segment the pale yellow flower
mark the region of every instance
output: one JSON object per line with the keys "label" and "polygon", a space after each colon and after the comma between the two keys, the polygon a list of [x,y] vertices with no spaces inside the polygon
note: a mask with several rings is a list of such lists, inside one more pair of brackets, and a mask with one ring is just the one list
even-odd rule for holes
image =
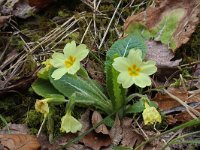
{"label": "pale yellow flower", "polygon": [[77,119],[72,116],[70,115],[72,114],[66,113],[65,116],[62,117],[61,122],[61,126],[60,130],[63,132],[70,133],[68,132],[76,133],[76,132],[81,130],[82,126],[82,125]]}
{"label": "pale yellow flower", "polygon": [[153,124],[157,122],[161,123],[161,116],[159,112],[157,111],[155,107],[150,107],[147,103],[146,101],[145,103],[145,108],[142,114],[144,122],[145,125],[149,124]]}
{"label": "pale yellow flower", "polygon": [[121,84],[122,84],[123,88],[128,88],[132,85],[135,84],[140,87],[143,88],[151,85],[151,80],[149,76],[150,75],[151,75],[157,71],[157,69],[155,65],[156,64],[154,61],[150,60],[146,62],[143,62],[142,59],[142,54],[141,50],[137,49],[131,49],[127,57],[118,57],[114,59],[113,67],[120,73],[117,79],[117,82]]}
{"label": "pale yellow flower", "polygon": [[47,116],[49,112],[48,99],[45,99],[41,100],[36,100],[35,107],[36,111],[40,112],[40,113],[44,114],[44,118],[45,117]]}
{"label": "pale yellow flower", "polygon": [[51,61],[50,61],[53,66],[53,67],[58,68],[52,73],[51,77],[55,79],[56,80],[60,79],[61,77],[67,73],[71,74],[75,74],[80,68],[80,61],[82,60],[88,55],[89,51],[86,47],[86,45],[84,44],[80,44],[80,45],[76,47],[76,45],[75,41],[71,41],[73,42],[66,44],[66,45],[63,50],[64,54],[63,53],[59,53],[55,52],[52,56],[52,57]]}

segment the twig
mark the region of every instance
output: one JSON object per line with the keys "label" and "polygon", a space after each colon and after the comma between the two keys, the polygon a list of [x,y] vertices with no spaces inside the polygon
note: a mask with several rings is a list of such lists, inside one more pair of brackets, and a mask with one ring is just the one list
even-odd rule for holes
{"label": "twig", "polygon": [[172,98],[178,102],[185,107],[187,112],[195,119],[198,118],[194,115],[198,115],[196,116],[200,117],[200,113],[196,110],[183,101],[174,95],[169,92],[165,89],[163,89],[166,94],[167,94]]}
{"label": "twig", "polygon": [[187,64],[180,65],[179,67],[184,67],[193,65],[198,64],[200,64],[200,61],[197,61]]}
{"label": "twig", "polygon": [[96,9],[97,11],[96,5],[96,1],[98,0],[94,0],[93,4],[94,3],[93,19],[94,31],[95,39],[97,34],[96,21]]}
{"label": "twig", "polygon": [[51,49],[53,49],[55,47],[62,41],[67,37],[79,29],[77,28],[75,29],[61,38],[57,43],[53,45]]}
{"label": "twig", "polygon": [[82,43],[88,31],[92,21],[92,19],[91,19],[86,29],[80,42],[81,43]]}
{"label": "twig", "polygon": [[143,142],[133,150],[137,150],[142,147],[148,143],[149,143],[155,140],[156,139],[160,138],[162,136],[167,134],[171,132],[178,131],[176,130],[182,129],[193,126],[198,125],[200,124],[200,119],[198,118],[199,119],[195,119],[191,121],[185,123],[181,125],[175,127],[171,129],[161,133],[160,134],[150,138],[150,139]]}
{"label": "twig", "polygon": [[192,91],[190,91],[189,94],[193,94],[189,96],[188,99],[189,99],[196,95],[200,93],[200,89]]}
{"label": "twig", "polygon": [[135,121],[137,125],[143,134],[146,138],[148,140],[149,139],[148,135],[147,135],[139,124],[137,120]]}
{"label": "twig", "polygon": [[44,117],[43,121],[37,134],[37,136],[38,138],[40,134],[44,124],[46,120],[46,117]]}
{"label": "twig", "polygon": [[110,27],[113,20],[120,5],[122,1],[123,0],[120,0],[115,10],[115,12],[114,12],[112,17],[105,32],[100,44],[98,48],[99,50],[101,48],[103,44],[108,32]]}
{"label": "twig", "polygon": [[[94,11],[94,7],[93,9],[92,5],[88,4],[90,3],[85,2],[85,0],[81,0],[82,2],[88,6]],[[101,12],[97,10],[98,13],[103,14]]]}

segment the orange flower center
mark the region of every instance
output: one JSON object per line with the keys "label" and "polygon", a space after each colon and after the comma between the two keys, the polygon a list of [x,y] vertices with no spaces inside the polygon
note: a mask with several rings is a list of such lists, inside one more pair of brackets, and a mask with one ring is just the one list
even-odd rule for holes
{"label": "orange flower center", "polygon": [[76,58],[72,56],[69,56],[64,62],[64,63],[66,67],[66,68],[70,68],[74,63],[76,59]]}
{"label": "orange flower center", "polygon": [[138,76],[141,69],[134,64],[130,67],[128,67],[128,72],[130,76]]}

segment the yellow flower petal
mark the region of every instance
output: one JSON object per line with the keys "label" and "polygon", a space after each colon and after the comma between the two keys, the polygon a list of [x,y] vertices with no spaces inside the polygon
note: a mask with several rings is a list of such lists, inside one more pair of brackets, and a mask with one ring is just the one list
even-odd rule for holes
{"label": "yellow flower petal", "polygon": [[63,68],[59,68],[55,70],[54,71],[51,76],[53,78],[55,79],[53,80],[58,80],[59,79],[68,72],[66,68],[64,66]]}
{"label": "yellow flower petal", "polygon": [[74,63],[72,67],[68,68],[67,71],[69,74],[75,74],[80,68],[80,61],[79,63],[78,61]]}
{"label": "yellow flower petal", "polygon": [[160,114],[156,109],[155,107],[150,107],[145,101],[145,108],[142,114],[144,122],[145,125],[152,124],[153,124],[157,122],[161,123],[161,118]]}
{"label": "yellow flower petal", "polygon": [[82,60],[88,55],[89,51],[88,49],[87,49],[85,44],[80,44],[79,47],[78,45],[76,49],[77,53],[76,51],[75,55],[80,62]]}
{"label": "yellow flower petal", "polygon": [[149,76],[145,74],[141,73],[139,75],[134,78],[134,81],[136,85],[142,88],[147,87],[145,86],[150,86],[151,84],[151,80]]}
{"label": "yellow flower petal", "polygon": [[72,55],[72,56],[75,55],[76,51],[76,45],[75,41],[73,41],[71,42],[66,44],[63,51],[66,58],[67,57],[68,57]]}
{"label": "yellow flower petal", "polygon": [[64,61],[65,57],[62,53],[59,53],[55,52],[52,56],[52,60],[51,58],[50,63],[55,67],[59,67],[64,66],[63,59]]}
{"label": "yellow flower petal", "polygon": [[114,63],[112,65],[115,69],[116,70],[120,72],[126,71],[129,66],[128,61],[127,63],[127,58],[123,57],[118,57],[114,59]]}
{"label": "yellow flower petal", "polygon": [[75,118],[69,114],[66,113],[66,115],[62,117],[61,122],[61,126],[60,130],[63,132],[70,133],[68,132],[76,133],[76,132],[81,130],[82,126],[82,124]]}
{"label": "yellow flower petal", "polygon": [[127,60],[128,60],[130,64],[134,64],[140,66],[142,62],[142,54],[141,50],[137,49],[131,49],[129,52],[128,57],[127,55]]}
{"label": "yellow flower petal", "polygon": [[134,82],[133,78],[126,73],[128,72],[122,72],[124,73],[120,73],[117,79],[118,83],[122,84],[123,88],[129,88]]}
{"label": "yellow flower petal", "polygon": [[155,73],[157,70],[156,65],[155,67],[156,63],[154,61],[150,60],[146,62],[143,62],[143,64],[141,68],[141,72],[147,74],[147,75],[151,75]]}

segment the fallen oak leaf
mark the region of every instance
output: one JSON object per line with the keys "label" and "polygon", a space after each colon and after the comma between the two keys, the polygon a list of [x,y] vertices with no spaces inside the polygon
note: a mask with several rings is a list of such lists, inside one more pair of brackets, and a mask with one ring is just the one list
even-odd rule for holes
{"label": "fallen oak leaf", "polygon": [[111,140],[110,136],[100,133],[97,133],[93,131],[91,132],[85,136],[84,137],[82,141],[83,141],[84,145],[89,147],[93,149],[94,150],[98,150],[102,147],[106,147],[110,145],[112,143]]}
{"label": "fallen oak leaf", "polygon": [[82,125],[82,130],[81,128],[80,134],[82,134],[83,133],[91,127],[90,118],[90,113],[91,113],[90,109],[87,109],[81,116],[80,121]]}
{"label": "fallen oak leaf", "polygon": [[[94,126],[103,120],[103,119],[100,113],[96,111],[94,111],[92,115],[92,120],[91,118],[92,122],[91,120],[93,126]],[[98,126],[95,130],[96,134],[97,133],[107,134],[108,136],[109,132],[105,124],[102,124]]]}
{"label": "fallen oak leaf", "polygon": [[[160,69],[173,68],[178,66],[182,59],[174,60],[173,61],[171,60],[175,57],[173,53],[169,50],[167,46],[161,44],[161,43],[154,41],[147,41],[147,45],[148,49],[147,52],[145,59],[150,60],[154,60],[156,62],[156,66]],[[168,69],[167,71],[169,71]]]}
{"label": "fallen oak leaf", "polygon": [[[111,143],[111,139],[109,135],[100,133],[96,133],[94,130],[92,131],[86,135],[85,135],[81,141],[84,145],[89,147],[93,149],[94,150],[98,150],[102,147],[106,147],[110,145]],[[82,125],[82,128],[79,134],[81,134],[85,132],[91,128],[92,128],[92,126],[90,116],[91,111],[88,109],[82,116],[81,114],[81,118],[80,121]],[[93,122],[94,124],[94,119]]]}
{"label": "fallen oak leaf", "polygon": [[29,150],[38,150],[40,149],[40,145],[36,137],[30,135],[18,134],[2,134],[4,135],[0,135],[0,144],[4,146],[4,148],[11,149]]}
{"label": "fallen oak leaf", "polygon": [[121,123],[122,131],[122,138],[123,136],[121,143],[123,147],[134,148],[136,146],[137,146],[143,142],[144,140],[143,136],[134,131],[131,125],[131,124],[133,120],[132,118],[124,118]]}
{"label": "fallen oak leaf", "polygon": [[[28,127],[24,124],[12,124],[10,123],[6,126],[8,127],[4,127],[1,131],[0,129],[0,134],[28,134]],[[9,128],[9,132],[8,130]]]}
{"label": "fallen oak leaf", "polygon": [[112,143],[114,146],[119,144],[121,141],[123,137],[122,132],[121,122],[120,121],[118,115],[116,115],[114,124],[113,125],[110,131],[110,136],[112,140]]}
{"label": "fallen oak leaf", "polygon": [[146,42],[147,44],[147,53],[145,59],[150,60],[154,60],[158,69],[155,75],[156,80],[155,82],[157,86],[158,84],[161,86],[163,86],[165,84],[166,80],[170,78],[172,75],[176,75],[173,73],[177,72],[178,74],[178,69],[177,67],[181,61],[182,59],[175,60],[171,60],[174,58],[174,53],[170,50],[169,50],[167,46],[155,41],[151,40]]}

